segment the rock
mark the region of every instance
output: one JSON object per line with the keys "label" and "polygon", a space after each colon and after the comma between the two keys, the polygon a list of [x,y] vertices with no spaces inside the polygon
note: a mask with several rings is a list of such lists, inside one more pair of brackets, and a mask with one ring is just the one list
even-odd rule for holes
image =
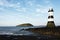
{"label": "rock", "polygon": [[58,27],[52,28],[48,28],[44,27],[46,28],[30,28],[25,30],[30,31],[36,33],[43,35],[56,37],[60,38],[60,28]]}
{"label": "rock", "polygon": [[20,24],[16,26],[24,26],[22,27],[27,26],[34,26],[32,24],[28,23],[23,23],[25,24]]}

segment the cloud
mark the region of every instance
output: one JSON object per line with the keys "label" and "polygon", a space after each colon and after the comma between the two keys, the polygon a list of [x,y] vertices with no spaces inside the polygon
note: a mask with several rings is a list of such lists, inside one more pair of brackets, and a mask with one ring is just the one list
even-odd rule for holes
{"label": "cloud", "polygon": [[15,3],[11,3],[6,0],[0,0],[0,6],[8,7],[12,7],[15,8],[20,6],[20,3],[19,2]]}
{"label": "cloud", "polygon": [[28,10],[25,8],[16,8],[16,11],[22,12],[26,12]]}
{"label": "cloud", "polygon": [[9,4],[8,7],[16,8],[20,8],[20,3],[19,2],[15,4]]}
{"label": "cloud", "polygon": [[44,0],[42,1],[46,3],[44,5],[40,4],[37,4],[36,7],[35,12],[38,13],[47,13],[50,7],[54,8],[53,7],[53,3],[52,5],[51,0]]}
{"label": "cloud", "polygon": [[46,4],[50,6],[51,7],[53,7],[53,5],[51,1],[52,0],[43,0],[45,3]]}
{"label": "cloud", "polygon": [[36,13],[47,13],[47,12],[49,8],[49,6],[37,5],[37,8],[35,10]]}
{"label": "cloud", "polygon": [[15,3],[11,3],[6,0],[0,0],[0,6],[3,6],[1,7],[0,8],[0,10],[4,9],[5,6],[8,10],[8,8],[12,8],[18,11],[24,11],[25,13],[25,8],[21,8],[21,6],[20,2]]}
{"label": "cloud", "polygon": [[34,4],[30,1],[28,1],[27,4],[31,6]]}
{"label": "cloud", "polygon": [[41,12],[41,10],[40,9],[36,9],[36,12]]}
{"label": "cloud", "polygon": [[49,3],[51,3],[50,0],[44,0],[44,2],[48,4]]}
{"label": "cloud", "polygon": [[39,10],[37,7],[36,12],[39,13],[47,13],[48,10],[46,9],[40,8]]}
{"label": "cloud", "polygon": [[1,7],[0,6],[0,11],[4,11],[5,9]]}
{"label": "cloud", "polygon": [[0,5],[4,5],[4,1],[2,0],[0,0]]}

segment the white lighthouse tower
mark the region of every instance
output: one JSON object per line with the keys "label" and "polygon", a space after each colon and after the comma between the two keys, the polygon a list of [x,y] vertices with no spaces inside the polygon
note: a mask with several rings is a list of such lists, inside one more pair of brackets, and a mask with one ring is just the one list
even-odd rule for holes
{"label": "white lighthouse tower", "polygon": [[54,18],[53,14],[54,12],[53,8],[50,8],[48,11],[48,20],[47,27],[54,28],[55,27]]}

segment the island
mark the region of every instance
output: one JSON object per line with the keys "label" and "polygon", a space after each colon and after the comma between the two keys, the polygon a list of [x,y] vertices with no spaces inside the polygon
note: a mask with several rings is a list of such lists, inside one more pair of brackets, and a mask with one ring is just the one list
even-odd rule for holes
{"label": "island", "polygon": [[17,25],[17,27],[19,26],[28,27],[26,26],[30,27],[28,26],[34,26],[32,24],[28,23],[25,23]]}

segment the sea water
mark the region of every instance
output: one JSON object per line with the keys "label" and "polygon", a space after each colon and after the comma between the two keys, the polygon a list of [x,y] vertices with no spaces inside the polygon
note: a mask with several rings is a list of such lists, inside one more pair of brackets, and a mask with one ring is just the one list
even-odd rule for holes
{"label": "sea water", "polygon": [[22,27],[10,26],[3,26],[5,27],[0,26],[0,35],[33,35],[34,33],[24,30],[21,29],[23,29],[34,28],[36,28],[36,25],[35,27],[29,26],[31,27]]}

